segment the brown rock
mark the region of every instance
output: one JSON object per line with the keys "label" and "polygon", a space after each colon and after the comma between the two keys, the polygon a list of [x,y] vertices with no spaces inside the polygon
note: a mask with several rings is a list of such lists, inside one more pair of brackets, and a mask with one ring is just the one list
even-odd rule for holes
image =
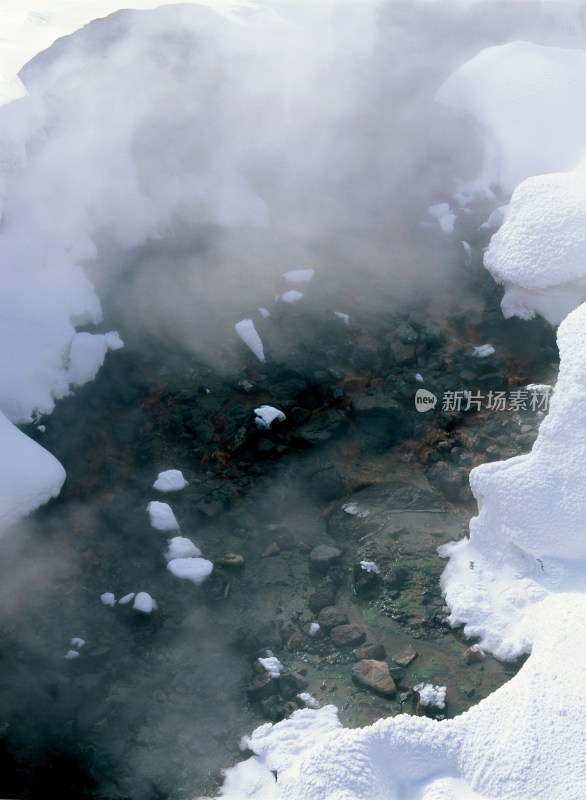
{"label": "brown rock", "polygon": [[304,634],[300,631],[295,631],[289,638],[286,645],[288,650],[292,652],[303,649],[305,644],[305,638]]}
{"label": "brown rock", "polygon": [[466,664],[480,663],[485,657],[485,653],[476,645],[473,645],[465,650],[463,654],[463,658]]}
{"label": "brown rock", "polygon": [[215,563],[222,567],[230,568],[235,569],[239,569],[244,567],[244,558],[242,555],[233,553],[227,553],[215,560]]}
{"label": "brown rock", "polygon": [[365,644],[355,650],[354,653],[357,661],[364,660],[369,660],[373,659],[379,661],[383,661],[386,657],[386,650],[382,644]]}
{"label": "brown rock", "polygon": [[271,557],[279,555],[281,551],[279,544],[275,541],[270,544],[265,550],[262,554],[263,558],[267,557]]}
{"label": "brown rock", "polygon": [[373,659],[365,659],[356,663],[352,669],[352,677],[355,683],[363,687],[382,695],[386,697],[393,697],[396,693],[396,686],[390,674],[388,665],[385,661],[381,661]]}
{"label": "brown rock", "polygon": [[409,644],[404,650],[394,654],[392,656],[393,661],[398,665],[402,667],[407,667],[416,657],[418,655],[416,650]]}
{"label": "brown rock", "polygon": [[366,637],[365,632],[356,625],[350,624],[342,624],[331,629],[330,636],[335,645],[342,647],[355,647],[363,643]]}
{"label": "brown rock", "polygon": [[334,627],[347,624],[349,620],[345,612],[334,606],[327,606],[319,612],[317,620],[321,628],[327,631],[331,630]]}

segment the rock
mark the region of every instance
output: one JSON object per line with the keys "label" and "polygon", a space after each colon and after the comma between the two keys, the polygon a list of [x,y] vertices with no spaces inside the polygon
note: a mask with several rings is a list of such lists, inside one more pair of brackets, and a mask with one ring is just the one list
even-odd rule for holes
{"label": "rock", "polygon": [[365,644],[356,649],[353,654],[357,661],[370,660],[383,661],[386,657],[386,651],[384,645],[380,644]]}
{"label": "rock", "polygon": [[387,572],[384,576],[384,585],[387,590],[392,591],[402,590],[409,576],[409,572],[403,567],[394,567]]}
{"label": "rock", "polygon": [[311,474],[308,478],[308,490],[314,498],[322,502],[329,502],[344,495],[345,486],[343,477],[333,464],[329,464],[323,468]]}
{"label": "rock", "polygon": [[271,557],[279,555],[281,551],[279,544],[275,541],[268,546],[262,554],[261,558]]}
{"label": "rock", "polygon": [[321,610],[318,615],[318,623],[323,630],[328,631],[337,626],[348,624],[349,620],[345,612],[334,606],[328,606]]}
{"label": "rock", "polygon": [[389,667],[389,671],[392,677],[396,684],[400,684],[403,680],[405,676],[405,670],[400,667],[397,666],[393,667]]}
{"label": "rock", "polygon": [[382,582],[380,574],[374,566],[371,568],[363,566],[363,564],[370,564],[370,562],[355,563],[353,569],[353,583],[356,594],[362,597],[370,597],[378,591]]}
{"label": "rock", "polygon": [[485,654],[477,645],[473,645],[465,650],[463,654],[463,658],[466,664],[478,663],[484,660]]}
{"label": "rock", "polygon": [[416,650],[409,644],[405,649],[392,655],[392,659],[398,666],[402,667],[406,667],[416,658],[418,654]]}
{"label": "rock", "polygon": [[319,545],[313,549],[309,555],[309,564],[310,568],[314,573],[325,574],[329,567],[336,565],[340,562],[342,555],[342,551],[337,547],[326,545]]}
{"label": "rock", "polygon": [[457,500],[459,489],[463,486],[467,479],[465,472],[456,468],[444,461],[442,461],[433,465],[426,470],[427,477],[431,484],[444,494],[448,499]]}
{"label": "rock", "polygon": [[317,613],[327,606],[330,606],[334,605],[336,598],[336,588],[333,582],[330,578],[325,578],[318,583],[308,602],[310,609],[315,613]]}
{"label": "rock", "polygon": [[285,700],[294,700],[298,694],[306,689],[308,685],[308,681],[301,676],[294,673],[282,673],[278,681],[278,691]]}
{"label": "rock", "polygon": [[386,662],[372,659],[366,659],[358,662],[352,667],[352,678],[355,683],[360,686],[368,689],[386,697],[393,697],[396,693],[396,686],[393,679],[390,674],[388,666]]}
{"label": "rock", "polygon": [[522,447],[531,447],[535,441],[537,436],[537,432],[533,431],[518,434],[515,438],[516,443]]}
{"label": "rock", "polygon": [[226,554],[216,559],[215,563],[219,566],[232,569],[240,569],[244,567],[244,557],[240,554],[230,553],[226,553]]}
{"label": "rock", "polygon": [[253,678],[248,682],[246,691],[249,702],[259,702],[269,697],[275,693],[275,682],[263,668],[254,664],[255,673]]}
{"label": "rock", "polygon": [[346,415],[341,411],[337,409],[330,409],[314,414],[310,420],[299,428],[294,433],[294,437],[312,445],[317,445],[329,440],[340,428],[347,420]]}
{"label": "rock", "polygon": [[355,647],[361,644],[365,641],[366,635],[364,631],[356,625],[352,624],[343,624],[335,627],[330,630],[330,637],[334,644],[339,647]]}
{"label": "rock", "polygon": [[410,364],[415,360],[416,352],[416,348],[414,344],[407,344],[400,341],[391,342],[390,350],[395,363],[400,366]]}
{"label": "rock", "polygon": [[305,643],[305,636],[301,631],[297,631],[292,634],[288,640],[286,645],[289,652],[293,652],[295,651],[304,649]]}

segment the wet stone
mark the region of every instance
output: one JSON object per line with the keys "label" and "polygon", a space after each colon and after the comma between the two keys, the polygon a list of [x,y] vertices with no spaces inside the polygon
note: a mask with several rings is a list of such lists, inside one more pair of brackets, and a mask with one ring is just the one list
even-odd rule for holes
{"label": "wet stone", "polygon": [[335,603],[337,591],[336,592],[336,587],[330,578],[326,578],[319,582],[309,599],[309,608],[315,613],[317,613],[327,606],[331,606]]}
{"label": "wet stone", "polygon": [[311,570],[318,574],[325,574],[330,567],[336,565],[340,562],[342,555],[342,551],[337,547],[326,545],[318,545],[309,553],[309,565]]}
{"label": "wet stone", "polygon": [[396,653],[392,655],[392,659],[398,666],[403,667],[407,667],[416,658],[418,654],[416,650],[409,644],[405,649]]}
{"label": "wet stone", "polygon": [[353,569],[353,583],[356,594],[361,597],[371,597],[379,591],[382,582],[379,573],[373,569],[364,568],[360,563],[355,563]]}
{"label": "wet stone", "polygon": [[365,644],[356,649],[353,654],[357,661],[368,660],[372,660],[383,661],[386,657],[386,651],[384,645],[379,643],[377,644]]}
{"label": "wet stone", "polygon": [[342,647],[355,647],[363,643],[366,637],[365,633],[359,626],[352,624],[344,624],[335,627],[330,630],[330,637],[335,645]]}
{"label": "wet stone", "polygon": [[398,365],[406,365],[412,363],[415,359],[416,349],[414,344],[407,344],[398,340],[390,345],[390,349],[394,362]]}
{"label": "wet stone", "polygon": [[306,642],[306,638],[304,634],[300,631],[295,631],[289,638],[286,645],[289,652],[293,652],[303,650],[305,646]]}
{"label": "wet stone", "polygon": [[337,626],[348,624],[349,620],[347,614],[340,609],[334,606],[329,606],[322,609],[319,613],[317,620],[321,628],[328,631]]}
{"label": "wet stone", "polygon": [[394,681],[390,674],[388,666],[386,662],[372,659],[358,661],[352,668],[352,678],[354,682],[360,686],[387,697],[393,697],[396,693],[396,686]]}
{"label": "wet stone", "polygon": [[215,564],[219,566],[231,569],[240,569],[244,567],[244,558],[242,555],[233,553],[227,553],[214,560]]}
{"label": "wet stone", "polygon": [[467,478],[465,472],[456,468],[444,461],[436,463],[428,469],[426,474],[430,483],[445,495],[449,499],[453,500],[457,499],[459,490],[463,485]]}
{"label": "wet stone", "polygon": [[286,700],[294,700],[299,693],[304,691],[309,685],[307,680],[300,675],[293,673],[282,673],[278,681],[278,693]]}
{"label": "wet stone", "polygon": [[465,650],[463,654],[463,658],[466,664],[470,665],[471,664],[478,663],[484,660],[485,654],[480,648],[474,645]]}

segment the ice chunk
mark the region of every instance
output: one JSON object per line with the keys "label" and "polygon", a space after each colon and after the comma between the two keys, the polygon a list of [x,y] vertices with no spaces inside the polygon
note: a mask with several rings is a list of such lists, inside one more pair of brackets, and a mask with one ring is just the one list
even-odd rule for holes
{"label": "ice chunk", "polygon": [[179,491],[189,484],[184,478],[182,472],[176,469],[171,469],[159,473],[153,487],[155,489],[162,492],[166,492]]}
{"label": "ice chunk", "polygon": [[320,629],[320,625],[319,624],[315,622],[311,622],[308,629],[308,633],[310,636],[314,636],[318,633]]}
{"label": "ice chunk", "polygon": [[149,514],[151,526],[157,530],[164,531],[179,530],[179,525],[170,506],[166,503],[157,501],[152,501],[147,505],[147,510]]}
{"label": "ice chunk", "polygon": [[271,316],[270,311],[264,307],[259,307],[258,310],[262,318],[267,318]]}
{"label": "ice chunk", "polygon": [[259,361],[264,362],[265,358],[263,346],[261,339],[257,332],[251,319],[244,319],[235,324],[235,330],[242,340],[251,350],[258,359]]}
{"label": "ice chunk", "polygon": [[473,347],[472,353],[473,357],[481,358],[485,358],[490,356],[495,353],[495,349],[492,345],[488,344]]}
{"label": "ice chunk", "polygon": [[263,405],[255,409],[254,408],[255,418],[255,423],[258,429],[269,429],[272,423],[276,420],[280,422],[286,420],[286,415],[278,409],[272,406],[267,405]]}
{"label": "ice chunk", "polygon": [[77,637],[75,637],[71,639],[71,645],[76,647],[79,648],[83,647],[86,643],[84,639]]}
{"label": "ice chunk", "polygon": [[307,708],[316,709],[320,709],[320,704],[312,694],[305,692],[303,692],[299,694],[298,693],[297,698],[302,701]]}
{"label": "ice chunk", "polygon": [[135,596],[135,595],[134,591],[123,596],[118,602],[119,605],[125,605],[129,603],[133,600]]}
{"label": "ice chunk", "polygon": [[170,561],[178,558],[197,557],[201,556],[201,552],[197,546],[189,539],[185,537],[177,536],[169,540],[169,546],[165,554],[165,560]]}
{"label": "ice chunk", "polygon": [[300,292],[296,290],[291,290],[284,293],[280,296],[281,301],[288,303],[293,303],[299,301],[304,295]]}
{"label": "ice chunk", "polygon": [[373,562],[364,560],[366,561],[360,561],[360,567],[364,570],[371,573],[380,574],[380,568]]}
{"label": "ice chunk", "polygon": [[175,558],[169,561],[167,566],[170,572],[176,577],[188,580],[196,584],[202,584],[213,571],[213,562],[199,557],[183,557],[181,558]]}
{"label": "ice chunk", "polygon": [[349,323],[349,319],[350,319],[349,315],[343,312],[334,312],[335,316],[342,320],[347,326]]}
{"label": "ice chunk", "polygon": [[149,614],[157,608],[157,603],[147,592],[139,592],[134,599],[133,608],[138,611],[145,614]]}
{"label": "ice chunk", "polygon": [[70,650],[65,654],[64,658],[68,660],[72,660],[79,657],[80,655],[79,651],[75,650]]}

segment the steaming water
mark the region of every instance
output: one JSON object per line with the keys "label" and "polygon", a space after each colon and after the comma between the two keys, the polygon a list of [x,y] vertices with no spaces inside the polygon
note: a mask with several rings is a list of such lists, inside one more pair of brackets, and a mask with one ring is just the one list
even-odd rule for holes
{"label": "steaming water", "polygon": [[[322,45],[318,36],[307,45],[309,82],[300,89],[287,69],[272,84],[257,63],[250,74],[221,54],[203,63],[174,34],[138,51],[132,29],[159,30],[169,11],[117,15],[120,47],[105,50],[114,68],[102,85],[93,71],[85,84],[68,86],[67,102],[92,95],[97,109],[121,76],[117,59],[131,55],[144,70],[166,54],[165,73],[149,98],[153,111],[135,152],[164,173],[161,153],[170,133],[188,165],[205,163],[209,140],[191,133],[203,110],[215,109],[216,91],[223,88],[222,149],[237,161],[270,210],[268,225],[226,227],[194,213],[172,216],[154,241],[123,251],[106,229],[98,234],[99,256],[87,269],[103,298],[106,324],[117,328],[128,346],[109,360],[95,382],[59,404],[40,440],[65,464],[69,478],[60,499],[0,540],[0,605],[3,615],[0,644],[1,795],[26,798],[57,791],[63,798],[185,798],[214,790],[222,770],[238,757],[238,740],[263,720],[246,702],[245,686],[252,673],[243,643],[251,639],[268,648],[279,646],[279,627],[308,615],[307,600],[312,589],[305,552],[297,547],[263,559],[261,554],[286,529],[307,546],[329,540],[324,502],[311,496],[308,474],[333,462],[349,487],[398,479],[415,486],[423,480],[421,466],[398,447],[375,452],[354,428],[321,448],[239,463],[237,455],[222,463],[213,439],[221,413],[250,401],[233,387],[238,379],[274,381],[286,369],[336,369],[365,384],[383,376],[378,343],[397,312],[415,304],[445,323],[445,309],[464,309],[483,281],[462,282],[460,237],[472,240],[484,210],[451,240],[432,227],[424,209],[450,195],[453,176],[474,177],[481,149],[466,121],[456,120],[430,104],[433,93],[452,69],[483,46],[530,34],[535,42],[555,35],[529,4],[471,5],[382,4],[371,22],[381,35],[373,42],[365,34],[363,50],[334,50],[328,62],[310,48]],[[421,617],[442,605],[437,582],[442,566],[434,548],[463,531],[474,507],[450,507],[440,518],[420,510],[400,514],[372,543],[374,553],[396,545],[419,577],[394,605],[359,603],[344,583],[339,603],[392,653],[412,641]],[[197,587],[169,576],[164,564],[165,536],[149,528],[146,508],[158,470],[182,468],[191,485],[169,499],[183,530],[212,561],[227,551],[244,555],[245,570]],[[463,667],[457,633],[415,637],[419,655],[410,678],[448,684],[448,713],[457,713],[504,682],[511,669],[490,659],[480,668]],[[347,660],[278,652],[290,668],[304,657],[310,689],[320,701],[337,703],[344,724],[359,725],[402,710],[401,704],[361,693],[350,682]],[[271,307],[274,319],[266,325],[268,366],[257,364],[234,334],[233,325],[261,305]],[[271,306],[286,270],[311,267],[317,274],[298,309]],[[49,99],[55,75],[81,54],[63,43],[56,56],[40,56],[27,76]],[[159,606],[149,617],[126,606],[106,607],[99,597],[108,590],[118,596],[148,590]],[[526,365],[539,349],[541,341],[511,341],[512,324],[499,329],[502,342]],[[353,327],[342,349],[332,326],[334,311],[349,313]],[[198,409],[196,429],[185,435],[185,413],[191,403]],[[87,640],[76,659],[64,659],[74,636]],[[198,15],[182,9],[175,26],[198,25]],[[192,104],[184,104],[184,83],[197,79]],[[340,43],[356,42],[340,16]],[[166,99],[165,114],[156,115],[154,97]],[[108,123],[114,131],[125,115],[118,109]],[[84,133],[76,121],[67,135]]]}

